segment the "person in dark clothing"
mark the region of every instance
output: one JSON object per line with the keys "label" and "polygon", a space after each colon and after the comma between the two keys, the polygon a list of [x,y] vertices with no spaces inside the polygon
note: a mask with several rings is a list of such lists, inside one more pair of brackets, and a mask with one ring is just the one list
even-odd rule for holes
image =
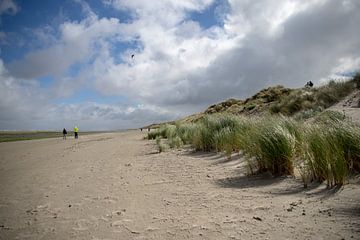
{"label": "person in dark clothing", "polygon": [[314,83],[313,85],[312,81],[308,81],[305,86],[306,87],[311,87],[309,88],[313,87]]}
{"label": "person in dark clothing", "polygon": [[65,128],[63,130],[63,139],[66,140],[66,138],[67,132]]}

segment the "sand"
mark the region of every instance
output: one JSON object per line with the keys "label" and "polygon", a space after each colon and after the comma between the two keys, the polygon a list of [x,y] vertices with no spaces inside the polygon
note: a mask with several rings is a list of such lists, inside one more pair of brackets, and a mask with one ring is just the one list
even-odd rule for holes
{"label": "sand", "polygon": [[343,113],[346,117],[350,119],[354,122],[360,123],[360,90],[354,90],[353,92],[336,104],[335,104],[329,108],[328,109],[328,110],[337,111]]}
{"label": "sand", "polygon": [[220,155],[211,153],[194,153],[190,149],[176,150],[157,154],[154,141],[143,140],[144,132],[136,131],[82,136],[77,140],[47,139],[6,143],[0,143],[0,239],[328,239],[360,239],[360,187],[358,179],[352,179],[351,183],[340,189],[327,190],[324,185],[312,185],[308,189],[304,189],[300,180],[292,177],[275,178],[265,175],[246,178],[241,156],[234,156],[230,162]]}

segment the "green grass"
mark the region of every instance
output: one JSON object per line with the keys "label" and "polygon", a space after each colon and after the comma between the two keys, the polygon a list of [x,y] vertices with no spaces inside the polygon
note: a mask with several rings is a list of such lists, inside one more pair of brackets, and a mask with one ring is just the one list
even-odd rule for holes
{"label": "green grass", "polygon": [[[0,142],[11,142],[16,141],[31,140],[49,138],[58,138],[63,136],[62,132],[46,131],[0,131]],[[98,132],[80,132],[79,135],[86,135],[96,133]],[[74,136],[73,132],[68,132],[67,137],[72,137]]]}
{"label": "green grass", "polygon": [[359,80],[358,81],[359,76],[355,76],[353,80],[347,81],[331,81],[326,85],[315,88],[306,88],[293,90],[289,95],[282,98],[272,103],[269,109],[271,113],[280,113],[284,115],[291,116],[297,114],[296,118],[303,117],[311,117],[315,115],[315,113],[320,112],[338,102],[353,91],[358,84],[360,87]]}
{"label": "green grass", "polygon": [[176,133],[180,138],[184,144],[190,144],[192,141],[194,133],[196,130],[197,125],[192,123],[187,123],[183,124],[177,123],[176,126]]}
{"label": "green grass", "polygon": [[306,136],[306,140],[304,143],[305,147],[304,147],[307,164],[309,167],[308,171],[311,176],[311,179],[321,181],[319,182],[326,181],[328,186],[331,187],[335,185],[342,185],[346,182],[349,172],[353,170],[359,171],[358,166],[360,155],[360,136],[359,134],[360,128],[347,123],[338,122],[332,124],[320,125],[309,127]]}
{"label": "green grass", "polygon": [[[170,148],[177,148],[189,143],[195,150],[224,153],[227,157],[231,158],[232,154],[242,152],[250,174],[265,172],[271,172],[274,176],[287,175],[294,175],[295,169],[299,171],[305,187],[312,181],[326,181],[329,187],[346,184],[349,174],[360,172],[360,126],[350,122],[342,113],[323,110],[338,102],[350,93],[356,88],[360,88],[360,72],[352,80],[343,82],[339,81],[331,81],[327,84],[316,88],[288,89],[279,86],[262,90],[251,98],[244,101],[236,100],[230,100],[210,107],[204,112],[216,114],[205,114],[194,123],[190,123],[170,125],[164,125],[148,135],[148,139],[166,138]],[[270,108],[270,113],[279,113],[276,116],[272,114],[249,118],[229,114],[224,110],[235,107],[237,114],[236,107],[243,106],[242,111],[253,112],[266,107]],[[303,121],[310,118],[310,121]]]}
{"label": "green grass", "polygon": [[255,142],[257,154],[261,157],[258,160],[262,162],[261,166],[266,168],[264,170],[270,171],[273,175],[277,176],[282,175],[293,175],[293,157],[296,151],[296,136],[297,132],[292,125],[293,123],[288,119],[277,118],[279,119],[265,119],[256,127]]}
{"label": "green grass", "polygon": [[156,136],[156,142],[157,148],[159,153],[164,152],[168,150],[169,146],[168,144],[164,143],[160,137],[159,135],[157,138]]}
{"label": "green grass", "polygon": [[[200,121],[195,124],[187,124],[165,125],[155,132],[159,152],[165,151],[168,147],[177,149],[185,144],[189,144],[198,151],[211,151],[224,153],[230,158],[233,153],[240,152],[244,153],[246,163],[250,174],[265,172],[269,172],[276,176],[294,174],[294,169],[298,168],[305,186],[312,181],[326,181],[329,187],[346,183],[350,172],[360,172],[360,126],[349,122],[341,113],[326,111],[316,117],[312,123],[304,123],[288,117],[280,116],[268,116],[253,118],[242,117],[226,114],[207,115]],[[167,145],[160,139],[165,137]]]}
{"label": "green grass", "polygon": [[354,77],[353,79],[355,83],[357,89],[360,89],[360,72],[357,72]]}

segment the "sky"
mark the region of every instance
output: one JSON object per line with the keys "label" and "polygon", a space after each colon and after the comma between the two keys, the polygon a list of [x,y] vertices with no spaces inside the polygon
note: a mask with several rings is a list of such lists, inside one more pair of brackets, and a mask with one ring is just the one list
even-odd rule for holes
{"label": "sky", "polygon": [[308,80],[319,86],[330,79],[339,79],[360,70],[360,0],[191,0],[30,0],[0,0],[0,130],[60,130],[65,127],[71,130],[76,124],[80,130],[112,130],[136,128],[152,123],[177,119],[203,110],[210,105],[231,98],[247,98],[263,88],[276,85],[283,85],[287,87],[302,87]]}

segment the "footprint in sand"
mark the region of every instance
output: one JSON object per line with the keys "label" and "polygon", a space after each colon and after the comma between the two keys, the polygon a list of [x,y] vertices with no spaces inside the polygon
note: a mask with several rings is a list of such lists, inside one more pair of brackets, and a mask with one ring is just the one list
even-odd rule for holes
{"label": "footprint in sand", "polygon": [[92,202],[99,201],[107,203],[116,203],[119,199],[118,197],[114,197],[108,196],[103,197],[97,196],[98,197],[85,196],[83,199],[87,201],[88,201]]}
{"label": "footprint in sand", "polygon": [[[133,221],[129,219],[125,219],[121,220],[115,221],[110,224],[111,227],[120,228],[118,227],[124,228],[128,231],[133,234],[140,234],[140,231],[138,230],[133,229]],[[120,231],[116,229],[112,231],[114,232],[118,232]]]}
{"label": "footprint in sand", "polygon": [[73,230],[80,231],[88,230],[89,228],[93,226],[93,224],[90,220],[84,219],[80,219],[76,221],[75,222],[75,226],[77,226],[73,228]]}

